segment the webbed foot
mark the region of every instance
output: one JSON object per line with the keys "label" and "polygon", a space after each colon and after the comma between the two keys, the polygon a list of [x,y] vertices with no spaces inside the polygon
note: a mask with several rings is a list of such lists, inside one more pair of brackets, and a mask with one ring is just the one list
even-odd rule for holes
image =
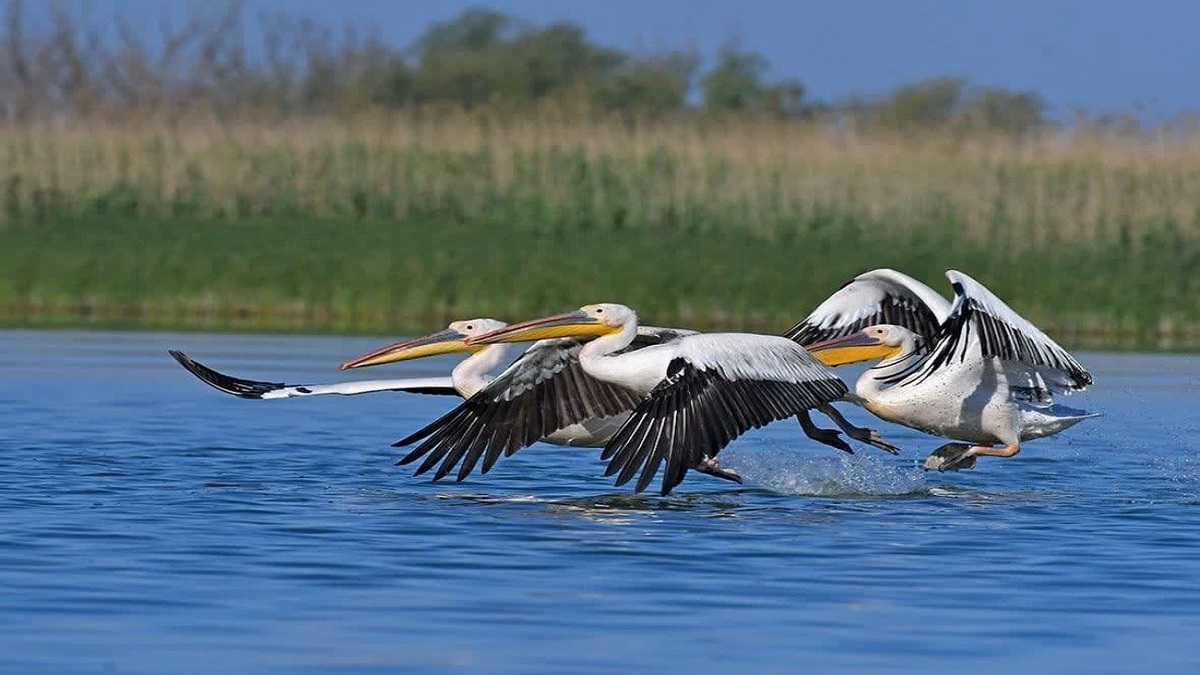
{"label": "webbed foot", "polygon": [[976,454],[968,452],[974,447],[970,444],[952,442],[944,445],[933,451],[926,459],[923,466],[925,470],[954,471],[973,468],[976,463]]}
{"label": "webbed foot", "polygon": [[843,439],[838,431],[830,429],[814,428],[805,432],[812,439],[821,443],[850,454],[854,453],[853,448]]}
{"label": "webbed foot", "polygon": [[835,448],[846,453],[853,454],[853,449],[846,441],[842,439],[838,431],[834,430],[818,428],[813,422],[809,410],[804,410],[797,414],[796,418],[806,436],[821,443]]}
{"label": "webbed foot", "polygon": [[850,437],[861,442],[872,446],[891,454],[899,454],[900,448],[885,441],[881,435],[874,429],[856,427],[846,432]]}
{"label": "webbed foot", "polygon": [[693,467],[696,471],[719,478],[732,481],[741,484],[743,481],[739,474],[735,471],[731,469],[724,469],[720,467],[717,458],[713,457],[706,457],[697,465]]}

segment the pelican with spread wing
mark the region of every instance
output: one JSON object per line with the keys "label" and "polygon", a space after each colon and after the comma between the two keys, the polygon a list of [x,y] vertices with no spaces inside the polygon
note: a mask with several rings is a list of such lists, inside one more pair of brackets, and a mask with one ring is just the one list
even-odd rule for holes
{"label": "pelican with spread wing", "polygon": [[[636,407],[604,447],[601,458],[610,460],[605,475],[617,474],[617,486],[639,477],[634,491],[644,491],[665,461],[660,493],[667,494],[682,481],[689,469],[741,482],[736,473],[719,467],[716,454],[742,433],[842,398],[849,391],[841,380],[794,341],[778,336],[734,333],[690,334],[660,344],[629,350],[638,336],[638,316],[628,306],[611,303],[584,306],[576,311],[517,324],[468,340],[468,345],[591,337],[579,350],[578,361],[584,372],[596,380],[617,387],[635,397]],[[478,439],[496,433],[483,424]],[[565,404],[548,398],[546,405],[552,407]]]}
{"label": "pelican with spread wing", "polygon": [[274,399],[328,395],[354,395],[390,391],[430,394],[457,395],[466,399],[481,389],[494,378],[492,372],[510,359],[510,345],[480,346],[467,346],[465,339],[507,326],[504,322],[487,318],[451,322],[446,329],[418,338],[393,344],[342,365],[342,370],[443,354],[468,353],[468,357],[455,366],[449,377],[414,378],[350,381],[329,384],[297,385],[237,378],[212,369],[177,350],[169,350],[170,355],[198,379],[223,392],[243,398],[256,399]]}
{"label": "pelican with spread wing", "polygon": [[[342,364],[343,370],[443,354],[468,353],[448,377],[407,378],[300,385],[238,378],[215,370],[174,349],[169,353],[198,379],[227,394],[250,399],[272,399],[332,395],[353,395],[389,391],[462,396],[464,403],[395,445],[425,441],[398,462],[406,465],[424,457],[414,475],[434,470],[435,481],[457,468],[457,479],[463,480],[481,460],[484,474],[501,458],[539,441],[565,446],[600,447],[618,430],[640,399],[624,388],[591,378],[582,369],[578,357],[587,337],[538,341],[498,375],[493,372],[508,361],[513,344],[467,345],[466,340],[507,326],[496,319],[480,318],[451,323],[445,330],[384,347]],[[682,329],[641,326],[625,352],[667,343],[695,332]],[[850,450],[843,440],[818,435],[818,439],[842,450]],[[730,478],[730,473],[712,469],[712,474]]]}
{"label": "pelican with spread wing", "polygon": [[[527,333],[511,342],[539,340],[490,383],[443,416],[392,445],[399,447],[417,445],[397,462],[403,466],[421,460],[414,476],[433,471],[434,481],[456,471],[457,480],[464,480],[481,460],[485,474],[501,457],[509,456],[539,440],[561,445],[600,447],[605,444],[633,412],[645,392],[629,388],[592,376],[580,362],[585,344],[596,334],[586,332],[558,338],[563,331],[551,331],[545,340]],[[699,335],[689,330],[633,325],[631,342],[616,350],[615,355],[633,355],[649,348],[662,347]],[[802,428],[812,438],[844,452],[852,452],[850,446],[833,431],[815,428],[805,408],[797,412]],[[739,480],[734,472],[719,468],[713,460],[691,468],[724,479]],[[896,451],[873,430],[851,427],[879,448]],[[839,425],[850,425],[831,406],[821,405]]]}
{"label": "pelican with spread wing", "polygon": [[[409,436],[392,444],[397,447],[420,443],[396,463],[404,465],[424,458],[413,475],[420,475],[434,469],[434,481],[457,469],[457,480],[464,480],[481,460],[484,474],[503,456],[509,456],[539,440],[562,445],[602,447],[627,419],[640,399],[635,392],[588,375],[580,361],[589,337],[553,337],[538,340],[492,381],[455,408]],[[683,329],[639,327],[624,350],[629,353],[668,344],[695,333]]]}
{"label": "pelican with spread wing", "polygon": [[953,305],[916,280],[891,270],[876,270],[856,277],[788,333],[828,366],[871,360],[880,361],[859,379],[849,400],[859,403],[880,418],[963,443],[950,443],[936,450],[925,462],[926,469],[953,470],[973,467],[978,456],[1012,457],[1019,452],[1021,442],[1054,434],[1096,415],[1054,403],[1053,396],[1082,390],[1092,383],[1092,376],[1069,353],[975,280],[959,271],[946,272],[956,296]]}
{"label": "pelican with spread wing", "polygon": [[[435,476],[440,479],[457,461],[467,455],[458,478],[466,477],[482,455],[485,473],[499,457],[540,440],[556,445],[601,447],[620,426],[638,401],[626,391],[592,379],[581,370],[577,357],[583,340],[550,340],[533,345],[497,376],[492,373],[508,361],[513,344],[467,345],[466,340],[507,326],[503,321],[481,318],[452,322],[446,330],[390,345],[343,363],[343,370],[451,353],[470,353],[447,377],[351,381],[329,384],[295,385],[238,378],[214,370],[175,350],[169,352],[182,366],[205,383],[225,393],[244,398],[271,399],[326,395],[354,395],[387,391],[456,395],[466,399],[463,409],[440,418],[439,422],[465,434],[457,445],[444,439],[437,447],[429,447],[431,461],[421,466],[418,476],[449,456]],[[503,426],[509,434],[466,455],[474,440],[471,413],[483,409],[494,424]],[[633,347],[657,344],[691,332],[682,330],[647,327],[641,329]],[[518,417],[537,420],[516,432],[510,419]],[[547,400],[566,401],[552,408],[544,407]],[[405,464],[423,453],[411,453]]]}

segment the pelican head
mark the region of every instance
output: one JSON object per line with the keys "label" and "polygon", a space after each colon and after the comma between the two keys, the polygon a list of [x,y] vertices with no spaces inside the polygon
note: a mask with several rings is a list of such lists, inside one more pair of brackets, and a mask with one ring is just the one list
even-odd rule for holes
{"label": "pelican head", "polygon": [[808,352],[828,366],[837,366],[871,360],[885,361],[899,356],[915,343],[915,334],[900,326],[883,324],[870,326],[846,336],[817,343],[807,347]]}
{"label": "pelican head", "polygon": [[636,314],[629,306],[613,303],[598,303],[584,306],[577,310],[511,325],[467,341],[467,345],[482,345],[500,343],[522,342],[558,338],[584,336],[599,336],[617,333],[632,320],[636,320]]}
{"label": "pelican head", "polygon": [[506,323],[486,317],[468,320],[451,322],[447,329],[418,338],[393,344],[341,364],[342,370],[419,358],[433,355],[455,353],[475,353],[487,347],[483,345],[472,345],[467,342],[469,338],[486,334],[505,327]]}

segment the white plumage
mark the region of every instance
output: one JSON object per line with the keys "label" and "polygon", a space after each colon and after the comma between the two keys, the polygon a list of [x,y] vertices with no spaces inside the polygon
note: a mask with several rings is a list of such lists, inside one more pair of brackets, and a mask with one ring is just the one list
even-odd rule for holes
{"label": "white plumage", "polygon": [[239,378],[214,370],[175,350],[169,352],[177,362],[200,380],[221,391],[238,397],[264,400],[326,395],[356,395],[389,391],[451,395],[456,394],[464,398],[471,396],[493,379],[492,372],[508,361],[511,348],[508,344],[483,348],[469,348],[464,341],[469,337],[502,328],[508,324],[494,319],[478,318],[453,322],[444,330],[390,345],[342,364],[342,370],[440,354],[469,353],[468,357],[457,364],[449,377],[349,381],[336,383],[299,385]]}
{"label": "white plumage", "polygon": [[847,335],[871,325],[888,324],[904,326],[923,338],[932,338],[950,312],[950,303],[926,284],[898,271],[882,268],[858,275],[829,297],[804,319],[784,334],[805,346]]}
{"label": "white plumage", "polygon": [[[935,332],[928,332],[924,323],[910,326],[886,324],[874,325],[808,346],[811,351],[831,366],[868,359],[881,361],[857,381],[853,399],[881,418],[944,437],[973,444],[950,444],[936,451],[926,462],[927,468],[950,469],[972,467],[978,455],[1011,457],[1019,452],[1021,442],[1053,434],[1094,415],[1062,406],[1052,405],[1054,395],[1080,390],[1092,383],[1091,375],[1069,353],[975,280],[960,272],[948,271],[955,298]],[[879,284],[880,276],[868,273],[885,295],[898,296],[913,288],[907,282],[899,292]],[[842,306],[838,311],[845,316],[855,316],[853,309]],[[823,329],[840,330],[836,321]],[[929,312],[942,314],[936,306]]]}
{"label": "white plumage", "polygon": [[[301,385],[238,378],[212,369],[175,350],[169,352],[182,366],[203,382],[223,392],[239,397],[265,400],[328,395],[354,395],[391,391],[430,394],[457,395],[468,400],[491,385],[490,394],[503,401],[519,400],[540,383],[560,375],[584,376],[577,361],[581,341],[557,340],[535,344],[497,376],[493,372],[508,362],[513,345],[467,346],[465,339],[505,327],[505,322],[486,318],[452,322],[446,330],[387,346],[343,364],[343,369],[374,365],[438,354],[469,353],[468,357],[456,365],[448,377],[384,379]],[[546,434],[532,439],[565,446],[599,447],[616,431],[634,405],[634,398],[626,398],[615,415],[588,416],[585,411],[593,409],[585,403],[571,408],[581,412],[559,425],[554,423]],[[671,339],[687,332],[647,327],[641,331],[643,345]],[[587,394],[585,388],[572,390],[576,395]]]}
{"label": "white plumage", "polygon": [[605,303],[583,307],[578,311],[517,324],[469,341],[472,345],[519,341],[558,335],[598,335],[580,349],[579,362],[586,373],[597,380],[621,387],[641,398],[626,422],[607,443],[601,457],[610,461],[605,475],[617,474],[618,486],[640,474],[635,490],[643,491],[665,461],[661,492],[665,494],[681,481],[689,468],[736,481],[737,474],[719,467],[715,457],[729,442],[749,429],[792,416],[839,398],[847,392],[845,384],[792,340],[783,337],[736,333],[688,335],[630,352],[625,351],[638,334],[637,313],[622,304]]}
{"label": "white plumage", "polygon": [[797,383],[803,383],[828,377],[829,370],[807,354],[803,347],[788,339],[775,336],[742,333],[697,334],[678,342],[675,356],[686,360],[693,366],[702,370],[715,370],[729,380],[769,379]]}
{"label": "white plumage", "polygon": [[[464,480],[481,460],[485,474],[501,456],[507,456],[540,440],[560,445],[594,447],[603,446],[627,418],[638,402],[638,395],[625,388],[593,378],[583,369],[579,358],[587,340],[570,337],[557,337],[537,341],[491,382],[448,413],[392,445],[397,446],[418,445],[397,463],[409,464],[421,459],[414,476],[434,470],[435,481],[457,469],[457,480]],[[631,357],[693,333],[678,329],[645,327],[638,329],[626,352]]]}
{"label": "white plumage", "polygon": [[351,381],[327,384],[299,385],[251,380],[230,376],[208,367],[177,350],[170,350],[170,354],[186,369],[202,381],[225,393],[240,397],[266,400],[328,395],[341,395],[345,396],[390,391],[421,393],[457,394],[452,378],[446,377]]}

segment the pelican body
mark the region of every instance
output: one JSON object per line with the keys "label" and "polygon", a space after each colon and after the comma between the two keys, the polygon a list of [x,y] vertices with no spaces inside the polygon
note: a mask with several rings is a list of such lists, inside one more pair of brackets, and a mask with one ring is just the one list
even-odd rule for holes
{"label": "pelican body", "polygon": [[601,458],[610,460],[605,475],[617,474],[617,486],[640,474],[634,491],[643,491],[665,461],[661,493],[666,494],[682,481],[689,467],[722,478],[740,481],[736,473],[719,467],[716,454],[741,433],[839,399],[848,392],[844,383],[791,339],[777,336],[731,333],[686,335],[663,343],[627,352],[638,333],[637,314],[629,307],[611,302],[585,306],[576,311],[517,324],[468,340],[468,345],[584,337],[592,338],[579,351],[579,364],[590,377],[630,392],[639,399],[631,415],[605,446]]}
{"label": "pelican body", "polygon": [[[598,447],[604,445],[625,422],[638,403],[638,395],[628,389],[587,375],[579,359],[588,338],[558,336],[539,339],[491,383],[444,415],[392,445],[399,447],[417,443],[416,447],[396,463],[407,464],[423,460],[413,475],[420,475],[435,468],[435,481],[457,469],[457,480],[464,480],[481,460],[484,474],[503,456],[509,456],[541,439],[563,445]],[[631,354],[693,334],[687,330],[638,326],[625,352]],[[467,343],[479,349],[480,343]]]}
{"label": "pelican body", "polygon": [[[880,418],[931,434],[967,443],[950,443],[927,458],[925,468],[944,470],[971,468],[979,456],[1014,457],[1022,442],[1057,433],[1095,415],[1054,403],[1052,396],[1085,389],[1093,378],[1069,353],[975,280],[958,271],[947,271],[956,295],[953,305],[940,299],[925,303],[927,294],[913,293],[912,286],[896,281],[898,273],[887,270],[888,283],[901,284],[881,293],[879,297],[924,303],[924,310],[912,315],[926,317],[910,327],[884,323],[853,330],[839,329],[837,321],[826,321],[823,330],[845,333],[808,345],[809,352],[830,366],[863,361],[879,361],[856,382],[852,399]],[[826,315],[873,317],[878,313],[851,311],[836,294],[822,306]],[[882,275],[867,273],[854,281],[879,285]],[[822,325],[821,315],[806,320],[808,327]],[[935,331],[927,317],[940,318]]]}

